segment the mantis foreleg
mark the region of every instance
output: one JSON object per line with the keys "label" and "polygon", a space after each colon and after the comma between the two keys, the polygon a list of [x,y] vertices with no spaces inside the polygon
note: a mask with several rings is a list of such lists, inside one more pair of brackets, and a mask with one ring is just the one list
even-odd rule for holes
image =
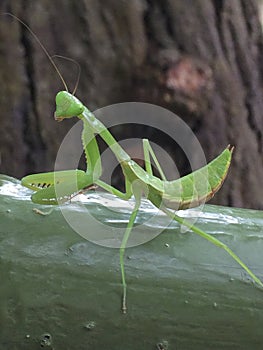
{"label": "mantis foreleg", "polygon": [[81,189],[87,188],[93,184],[93,174],[87,174],[81,170],[66,170],[64,171],[60,171],[44,173],[35,174],[29,175],[23,178],[21,182],[23,186],[25,186],[35,191],[32,195],[31,198],[34,203],[42,204],[55,205],[60,204],[69,200],[74,194],[78,193]]}

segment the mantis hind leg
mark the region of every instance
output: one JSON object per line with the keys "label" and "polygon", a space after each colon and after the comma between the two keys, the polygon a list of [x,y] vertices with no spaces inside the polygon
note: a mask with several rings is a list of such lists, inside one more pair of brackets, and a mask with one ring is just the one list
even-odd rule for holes
{"label": "mantis hind leg", "polygon": [[170,210],[162,206],[161,210],[165,213],[172,219],[185,226],[186,226],[190,229],[195,233],[209,241],[216,246],[223,249],[241,266],[251,277],[256,283],[262,287],[263,287],[263,283],[260,280],[248,267],[227,245],[223,243],[219,240],[211,235],[198,228],[183,218],[180,217]]}
{"label": "mantis hind leg", "polygon": [[150,157],[152,157],[154,163],[160,175],[161,179],[165,181],[166,179],[166,178],[162,169],[154,152],[150,144],[148,139],[143,139],[143,148],[145,163],[145,167],[146,171],[148,174],[153,175],[152,166],[150,161]]}

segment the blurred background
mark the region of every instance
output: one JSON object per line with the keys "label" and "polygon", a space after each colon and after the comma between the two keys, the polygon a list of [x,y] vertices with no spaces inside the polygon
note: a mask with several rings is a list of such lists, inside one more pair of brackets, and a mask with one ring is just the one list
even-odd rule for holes
{"label": "blurred background", "polygon": [[[11,12],[27,23],[42,42],[51,55],[60,54],[75,60],[81,65],[81,74],[76,96],[92,110],[116,103],[130,101],[145,102],[165,107],[180,116],[192,129],[203,148],[208,161],[215,157],[229,144],[235,145],[234,158],[227,181],[212,202],[218,204],[248,208],[263,209],[263,90],[262,69],[263,65],[262,14],[262,3],[258,0],[113,0],[63,0],[51,1],[45,0],[31,1],[0,0],[0,13]],[[19,178],[27,174],[52,170],[58,149],[63,138],[76,120],[60,123],[54,122],[55,94],[65,88],[41,48],[26,28],[9,16],[0,16],[0,172]],[[119,127],[112,131],[118,140],[145,137],[161,146],[173,157],[182,176],[191,170],[184,153],[175,142],[155,129],[140,125],[130,125],[130,127]],[[77,67],[71,62],[56,58],[56,62],[70,90],[73,90],[77,77]],[[112,183],[119,183],[120,173],[116,170]],[[139,146],[131,151],[134,158],[140,153]]]}

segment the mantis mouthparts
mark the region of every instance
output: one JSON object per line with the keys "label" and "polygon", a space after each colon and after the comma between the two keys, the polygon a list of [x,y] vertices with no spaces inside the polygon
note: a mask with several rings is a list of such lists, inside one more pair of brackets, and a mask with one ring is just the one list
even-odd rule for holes
{"label": "mantis mouthparts", "polygon": [[62,116],[58,116],[57,117],[56,112],[54,112],[54,119],[59,122],[64,121],[62,120],[66,118]]}

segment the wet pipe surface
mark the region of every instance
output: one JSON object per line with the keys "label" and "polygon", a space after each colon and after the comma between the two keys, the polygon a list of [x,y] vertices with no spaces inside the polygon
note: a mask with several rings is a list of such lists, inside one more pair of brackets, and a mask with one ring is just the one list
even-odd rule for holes
{"label": "wet pipe surface", "polygon": [[[93,193],[81,198],[82,204],[76,201],[64,206],[67,213],[85,212],[88,241],[72,229],[59,207],[55,207],[50,215],[44,216],[36,214],[33,210],[36,206],[30,200],[30,191],[22,188],[17,180],[4,176],[0,176],[0,350],[27,350],[44,348],[57,350],[64,349],[134,349],[139,350],[156,349],[263,349],[263,291],[254,284],[237,264],[223,251],[190,232],[185,232],[175,223],[171,223],[145,201],[133,235],[156,237],[143,244],[127,249],[125,263],[128,287],[128,313],[124,315],[120,313],[121,294],[120,271],[118,250],[102,246],[114,241],[114,232],[122,232],[128,219],[132,205],[104,193]],[[198,217],[196,225],[228,244],[259,277],[263,280],[263,212],[207,205],[201,210],[189,210],[179,213],[188,218]],[[40,210],[47,211],[49,207],[37,206]],[[101,245],[91,243],[97,238]],[[154,221],[147,220],[154,215]]]}

